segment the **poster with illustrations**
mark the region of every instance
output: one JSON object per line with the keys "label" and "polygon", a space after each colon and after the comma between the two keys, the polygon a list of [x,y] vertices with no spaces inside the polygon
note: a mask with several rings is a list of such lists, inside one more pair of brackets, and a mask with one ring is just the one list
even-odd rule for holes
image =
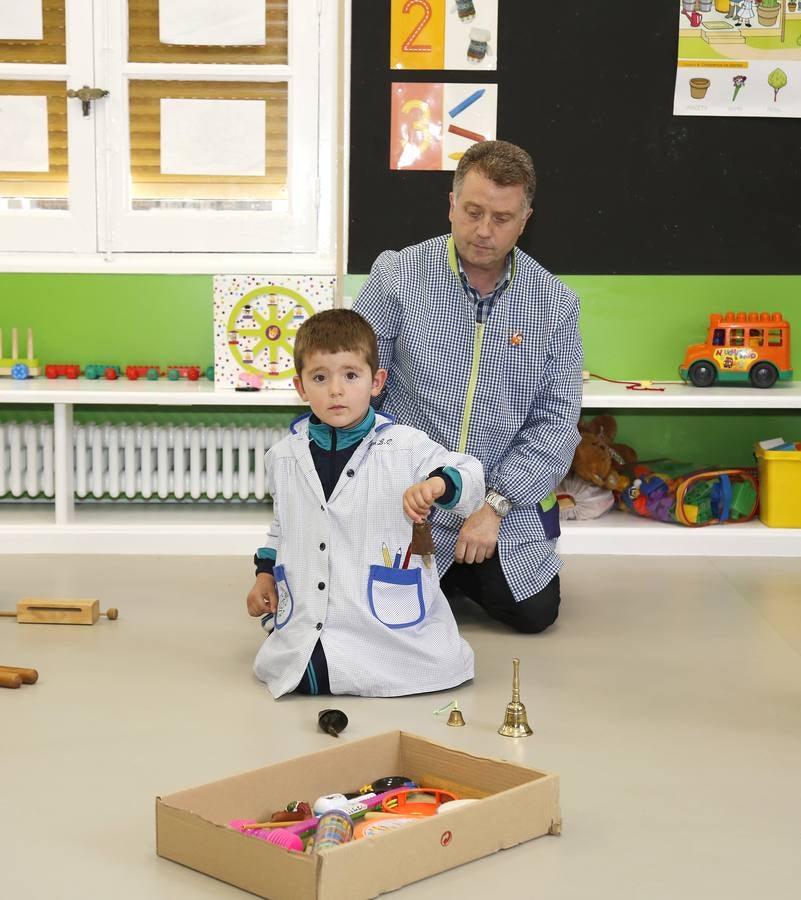
{"label": "poster with illustrations", "polygon": [[215,386],[223,389],[248,388],[292,388],[292,378],[295,373],[293,358],[294,338],[302,322],[318,311],[333,308],[336,280],[334,276],[279,276],[219,275],[214,277],[214,314]]}
{"label": "poster with illustrations", "polygon": [[674,115],[769,117],[801,117],[801,0],[675,0],[679,22],[678,59],[674,101]]}
{"label": "poster with illustrations", "polygon": [[454,170],[464,152],[474,143],[495,139],[497,123],[497,85],[485,84],[392,83],[390,138],[390,170]]}
{"label": "poster with illustrations", "polygon": [[496,70],[497,60],[498,0],[391,0],[390,69],[473,69]]}

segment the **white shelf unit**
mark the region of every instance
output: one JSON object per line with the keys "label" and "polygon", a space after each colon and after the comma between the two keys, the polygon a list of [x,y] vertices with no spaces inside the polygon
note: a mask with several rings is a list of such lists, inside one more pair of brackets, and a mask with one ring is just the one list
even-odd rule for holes
{"label": "white shelf unit", "polygon": [[[770,528],[757,520],[745,523],[695,528],[646,520],[621,511],[613,511],[597,519],[581,522],[563,523],[559,549],[561,555],[595,554],[614,555],[706,556],[801,556],[801,529]],[[769,390],[759,390],[749,386],[700,389],[682,382],[658,382],[653,386],[664,387],[662,391],[631,390],[624,385],[592,380],[583,387],[583,406],[584,410],[617,409],[659,410],[692,409],[757,411],[776,410],[801,410],[801,382],[779,383]]]}
{"label": "white shelf unit", "polygon": [[300,415],[304,406],[293,389],[241,392],[217,389],[208,381],[81,380],[52,380],[0,381],[0,406],[52,405],[54,426],[54,503],[25,502],[0,504],[0,553],[78,553],[182,555],[251,555],[263,540],[271,518],[270,504],[198,504],[106,502],[75,505],[72,479],[73,413],[75,406],[126,406],[136,410],[149,407],[211,407],[253,411],[294,406]]}
{"label": "white shelf unit", "polygon": [[[75,381],[38,379],[0,382],[0,407],[51,404],[54,411],[55,463],[55,504],[0,503],[0,553],[63,553],[233,555],[249,556],[264,536],[270,520],[269,505],[200,505],[107,503],[74,506],[72,479],[72,427],[74,407],[89,405],[145,407],[215,406],[251,410],[303,406],[293,390],[269,390],[251,394],[220,390],[209,382]],[[622,512],[613,512],[596,520],[564,524],[558,552],[565,555],[801,556],[801,530],[768,528],[758,521],[697,529],[639,519]],[[801,383],[779,384],[764,392],[749,387],[700,389],[680,383],[658,384],[666,389],[660,392],[630,390],[621,385],[592,380],[584,385],[584,409],[650,409],[801,410]]]}

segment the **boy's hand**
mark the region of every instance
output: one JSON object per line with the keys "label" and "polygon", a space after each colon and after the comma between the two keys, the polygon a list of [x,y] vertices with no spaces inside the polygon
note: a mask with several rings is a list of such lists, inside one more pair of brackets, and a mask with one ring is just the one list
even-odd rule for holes
{"label": "boy's hand", "polygon": [[445,480],[438,475],[408,487],[403,496],[403,506],[405,514],[414,522],[423,522],[427,517],[431,507],[437,499],[445,493],[446,485]]}
{"label": "boy's hand", "polygon": [[268,573],[261,573],[256,577],[256,581],[247,596],[247,607],[249,615],[254,617],[263,615],[269,612],[276,613],[278,601],[274,577]]}

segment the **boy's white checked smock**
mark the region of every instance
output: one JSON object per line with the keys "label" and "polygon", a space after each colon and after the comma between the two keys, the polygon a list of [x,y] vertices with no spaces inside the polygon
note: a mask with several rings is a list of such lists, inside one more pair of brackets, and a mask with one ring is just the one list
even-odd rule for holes
{"label": "boy's white checked smock", "polygon": [[[527,254],[514,247],[509,285],[494,302],[486,323],[478,323],[461,281],[452,237],[441,236],[397,252],[387,251],[379,256],[353,307],[371,323],[378,337],[380,365],[389,371],[381,409],[403,422],[423,431],[440,444],[476,456],[484,466],[487,486],[511,500],[513,509],[500,523],[498,550],[503,572],[516,601],[524,600],[545,587],[562,565],[554,550],[560,527],[554,491],[568,469],[580,437],[576,427],[581,405],[582,346],[578,328],[579,302],[577,296]],[[438,508],[431,521],[442,575],[451,562],[461,522]]]}
{"label": "boy's white checked smock", "polygon": [[[483,503],[484,483],[480,463],[469,456],[448,452],[422,433],[378,413],[373,428],[356,449],[327,502],[310,453],[307,416],[293,423],[291,434],[266,453],[266,487],[274,499],[274,519],[265,545],[277,551],[273,573],[279,598],[274,629],[258,651],[253,670],[276,698],[296,689],[319,637],[325,652],[332,694],[393,696],[448,689],[474,677],[474,659],[471,647],[460,637],[454,617],[441,590],[436,565],[426,569],[419,556],[412,556],[407,569],[400,568],[413,532],[402,508],[403,491],[439,467],[457,468],[462,482],[461,494],[450,515],[465,518]],[[399,566],[386,566],[382,546],[387,545],[393,564],[399,551]]]}

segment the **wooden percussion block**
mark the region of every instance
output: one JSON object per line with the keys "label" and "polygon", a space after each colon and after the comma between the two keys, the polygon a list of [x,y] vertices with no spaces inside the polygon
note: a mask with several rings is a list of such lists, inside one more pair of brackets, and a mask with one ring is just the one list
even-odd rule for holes
{"label": "wooden percussion block", "polygon": [[98,599],[62,599],[40,598],[25,598],[17,602],[17,623],[77,624],[91,625],[97,622],[100,615]]}

